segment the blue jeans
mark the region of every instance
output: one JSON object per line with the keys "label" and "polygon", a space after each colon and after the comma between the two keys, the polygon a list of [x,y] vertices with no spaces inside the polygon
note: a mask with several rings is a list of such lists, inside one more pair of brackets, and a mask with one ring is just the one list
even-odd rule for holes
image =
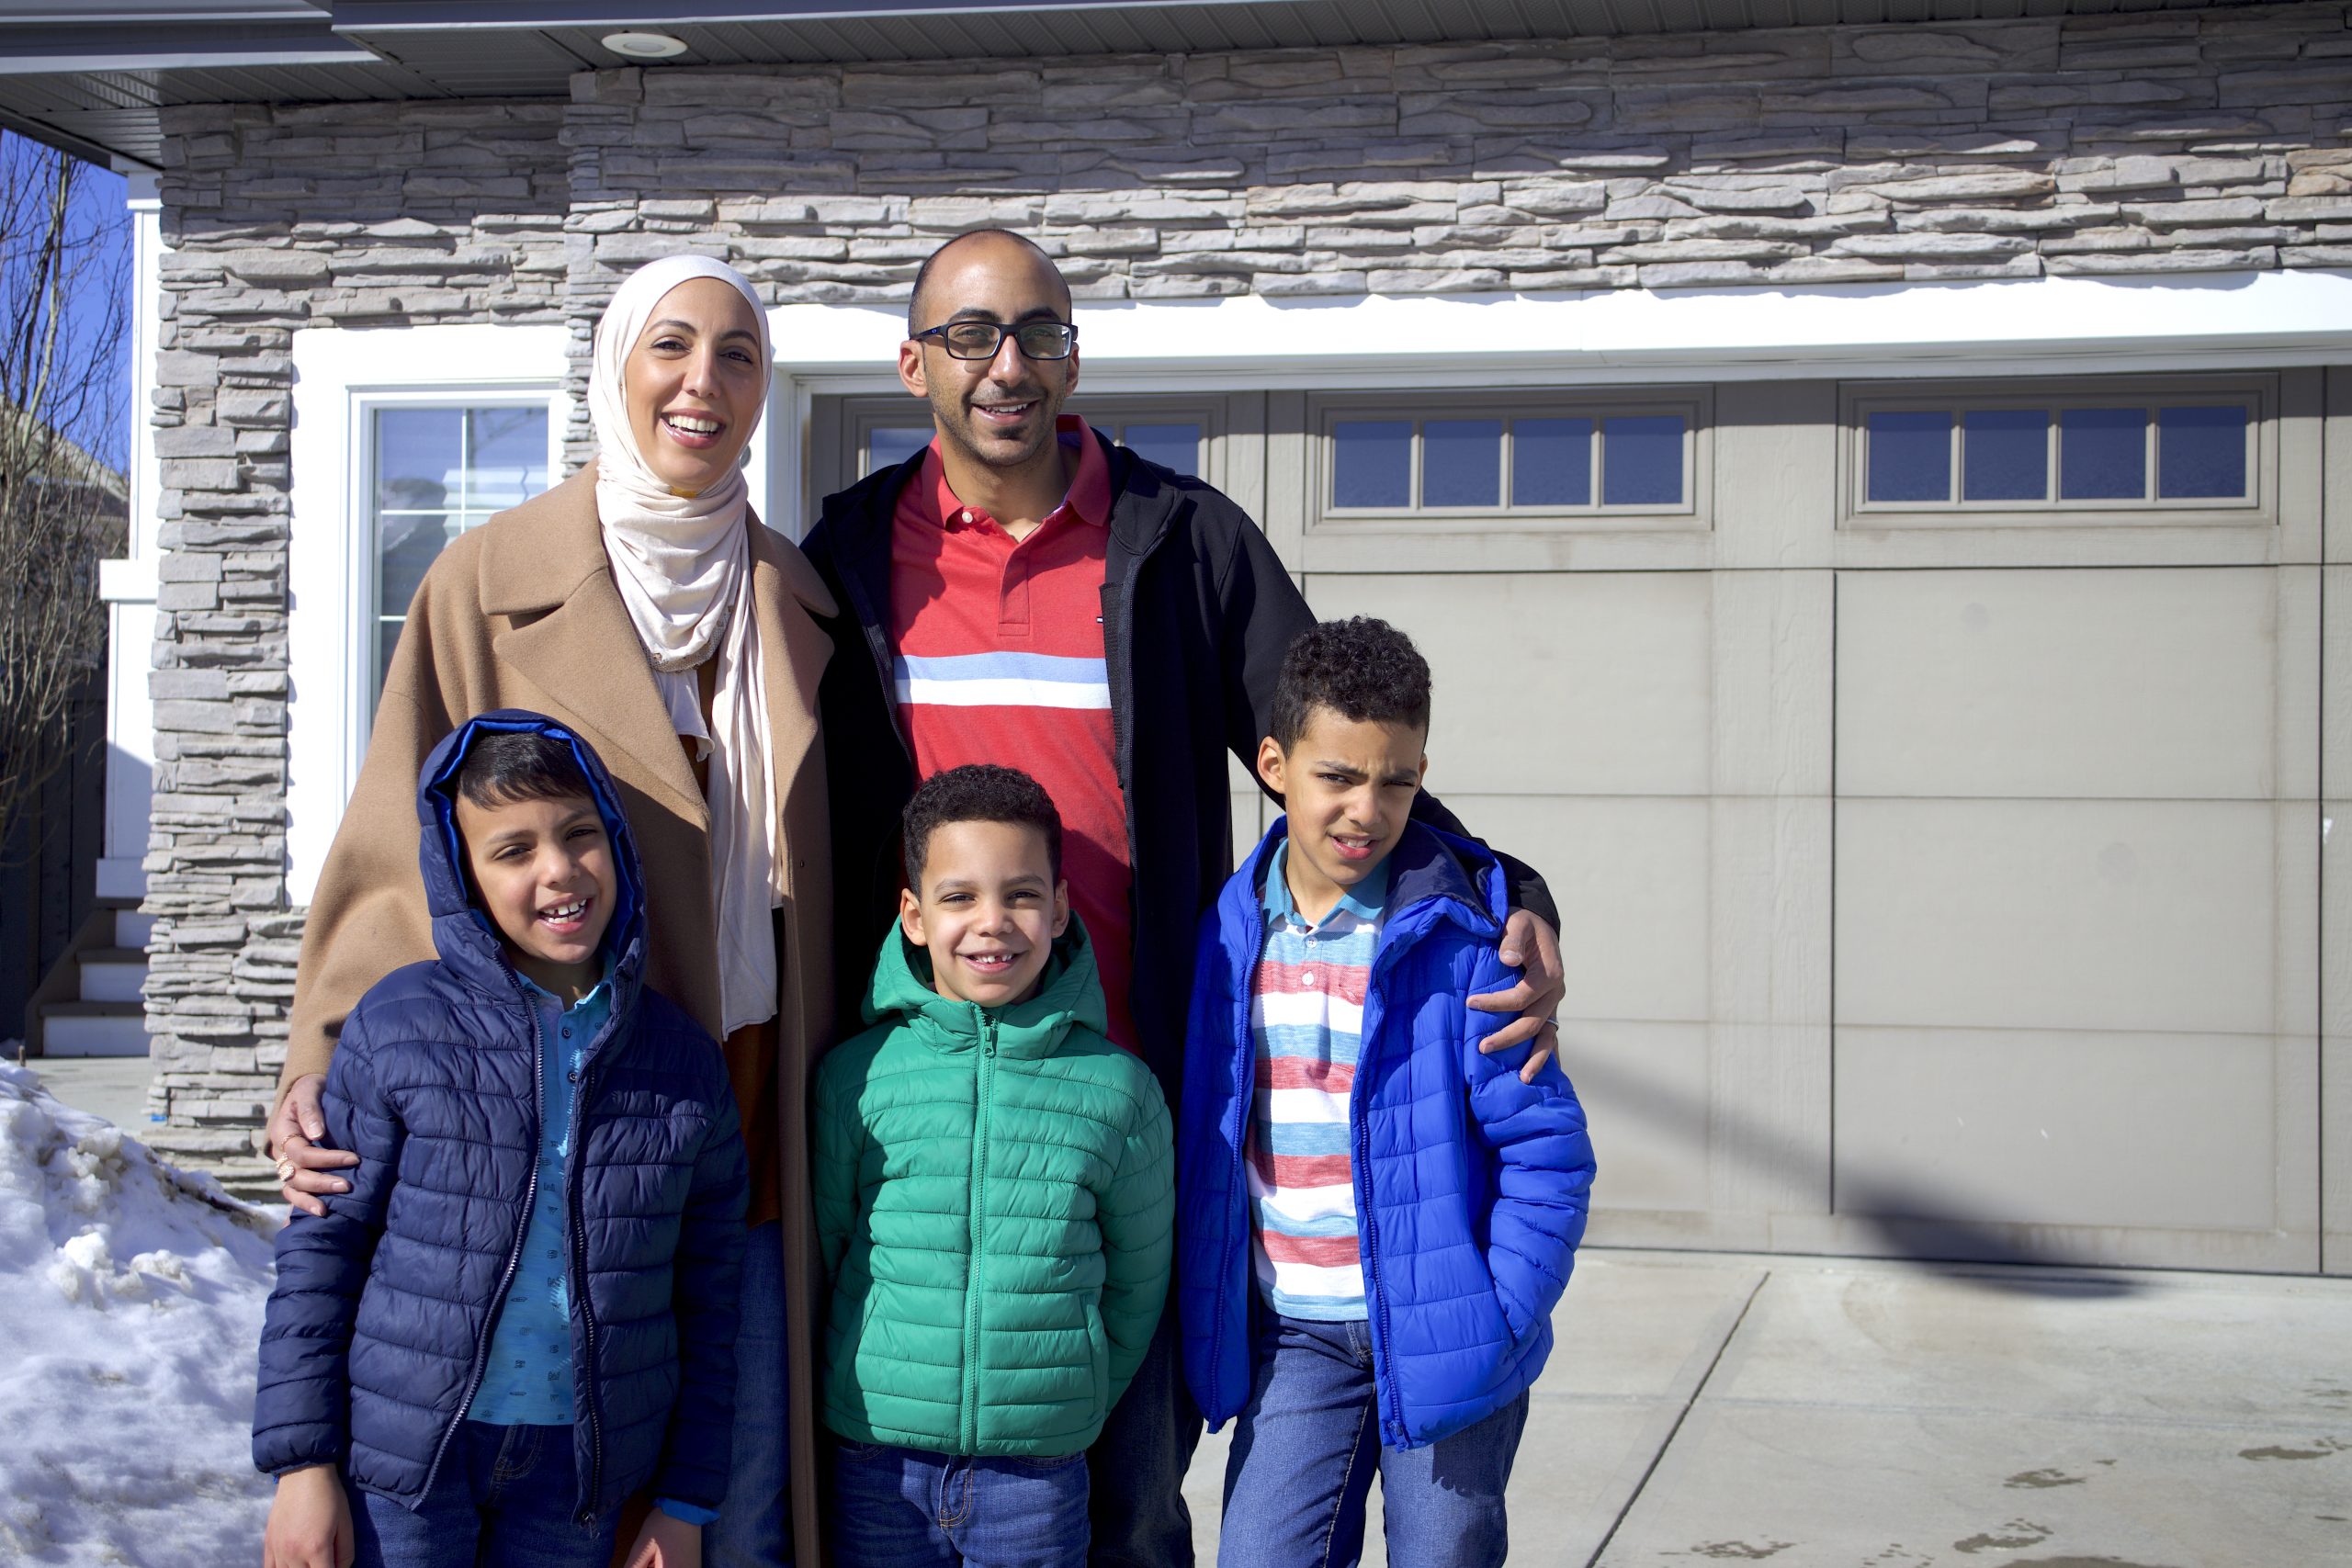
{"label": "blue jeans", "polygon": [[571,1427],[502,1426],[466,1421],[453,1438],[430,1490],[414,1512],[381,1495],[350,1489],[357,1568],[475,1568],[476,1563],[508,1568],[605,1568],[613,1553],[618,1514],[612,1511],[588,1526],[576,1521],[579,1500]]}
{"label": "blue jeans", "polygon": [[938,1564],[944,1568],[1082,1568],[1086,1562],[1088,1471],[1083,1453],[1051,1459],[955,1456],[894,1447],[842,1442],[836,1444],[832,1540],[836,1568],[903,1568],[907,1565]]}
{"label": "blue jeans", "polygon": [[1087,1457],[1092,1482],[1090,1507],[1092,1542],[1089,1559],[1091,1568],[1193,1568],[1192,1519],[1182,1493],[1182,1481],[1203,1434],[1204,1422],[1182,1374],[1180,1318],[1171,1293],[1146,1356]]}
{"label": "blue jeans", "polygon": [[702,1531],[703,1562],[710,1568],[787,1568],[794,1559],[789,1522],[788,1369],[780,1222],[769,1222],[749,1231],[739,1290],[738,1376],[729,1482],[718,1520]]}
{"label": "blue jeans", "polygon": [[1293,1319],[1261,1311],[1251,1397],[1240,1416],[1227,1462],[1218,1568],[1351,1568],[1361,1557],[1369,1490],[1375,1471],[1381,1479],[1388,1562],[1415,1568],[1497,1568],[1506,1556],[1505,1488],[1528,1414],[1528,1394],[1464,1430],[1421,1448],[1398,1452],[1380,1445],[1368,1325],[1362,1321],[1329,1323]]}

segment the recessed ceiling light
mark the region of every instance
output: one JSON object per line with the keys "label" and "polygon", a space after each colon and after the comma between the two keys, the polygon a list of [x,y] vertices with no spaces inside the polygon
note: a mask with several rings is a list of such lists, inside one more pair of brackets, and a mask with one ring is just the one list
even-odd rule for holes
{"label": "recessed ceiling light", "polygon": [[643,31],[621,31],[603,36],[602,46],[617,54],[632,59],[648,60],[670,59],[686,52],[688,46],[684,41],[670,35]]}

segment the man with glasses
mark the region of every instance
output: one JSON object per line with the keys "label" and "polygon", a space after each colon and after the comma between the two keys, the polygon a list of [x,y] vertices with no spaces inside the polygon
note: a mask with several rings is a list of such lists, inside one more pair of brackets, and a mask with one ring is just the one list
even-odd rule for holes
{"label": "man with glasses", "polygon": [[[833,828],[838,955],[854,967],[898,910],[899,815],[918,779],[968,761],[1017,765],[1043,783],[1063,818],[1069,899],[1093,940],[1114,1039],[1143,1057],[1173,1104],[1180,1090],[1196,922],[1233,867],[1227,756],[1254,757],[1282,656],[1315,617],[1256,525],[1215,488],[1138,457],[1060,411],[1079,380],[1078,336],[1067,282],[1035,243],[989,229],[949,240],[919,270],[898,366],[902,385],[930,403],[936,436],[923,452],[829,498],[804,547],[842,607],[820,696]],[[1192,1563],[1191,1529],[1179,1487],[1203,1427],[1181,1377],[1172,1304],[1147,1359],[1090,1455],[1093,1563],[1149,1568]],[[1527,978],[1473,1004],[1522,1015],[1490,1039],[1489,1051],[1536,1039],[1531,1076],[1555,1049],[1551,1015],[1564,989],[1551,899],[1533,872],[1507,857],[1515,907],[1503,948]],[[836,983],[852,1033],[867,976],[846,966]],[[1459,821],[1423,791],[1413,816],[1460,833]]]}

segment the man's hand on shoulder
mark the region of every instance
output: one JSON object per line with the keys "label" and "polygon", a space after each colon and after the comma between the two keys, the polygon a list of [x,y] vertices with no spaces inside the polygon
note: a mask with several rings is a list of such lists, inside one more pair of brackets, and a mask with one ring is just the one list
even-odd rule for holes
{"label": "man's hand on shoulder", "polygon": [[1555,1054],[1557,1045],[1556,1010],[1566,992],[1565,976],[1556,933],[1544,919],[1524,908],[1510,910],[1498,953],[1503,963],[1523,970],[1521,981],[1503,990],[1468,997],[1469,1007],[1486,1012],[1513,1012],[1520,1015],[1489,1036],[1479,1047],[1484,1054],[1500,1053],[1532,1040],[1535,1043],[1519,1077],[1531,1083]]}
{"label": "man's hand on shoulder", "polygon": [[266,1127],[268,1156],[276,1161],[283,1197],[290,1206],[318,1217],[326,1213],[320,1196],[348,1191],[350,1181],[332,1173],[358,1164],[356,1154],[320,1145],[325,1135],[322,1101],[325,1076],[310,1073],[289,1083]]}

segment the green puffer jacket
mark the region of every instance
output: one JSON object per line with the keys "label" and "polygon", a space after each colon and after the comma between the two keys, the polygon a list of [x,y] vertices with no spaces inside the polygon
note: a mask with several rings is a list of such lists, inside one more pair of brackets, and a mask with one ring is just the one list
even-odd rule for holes
{"label": "green puffer jacket", "polygon": [[1174,1219],[1170,1122],[1159,1085],[1141,1061],[1104,1038],[1106,1013],[1091,946],[1074,916],[1031,1000],[993,1010],[940,997],[929,987],[929,957],[891,929],[864,1004],[874,1027],[827,1055],[818,1074],[814,1192],[818,1235],[831,1292],[821,1400],[826,1425],[845,1438],[957,1454],[1053,1458],[1087,1449],[1141,1361],[1167,1295]]}

